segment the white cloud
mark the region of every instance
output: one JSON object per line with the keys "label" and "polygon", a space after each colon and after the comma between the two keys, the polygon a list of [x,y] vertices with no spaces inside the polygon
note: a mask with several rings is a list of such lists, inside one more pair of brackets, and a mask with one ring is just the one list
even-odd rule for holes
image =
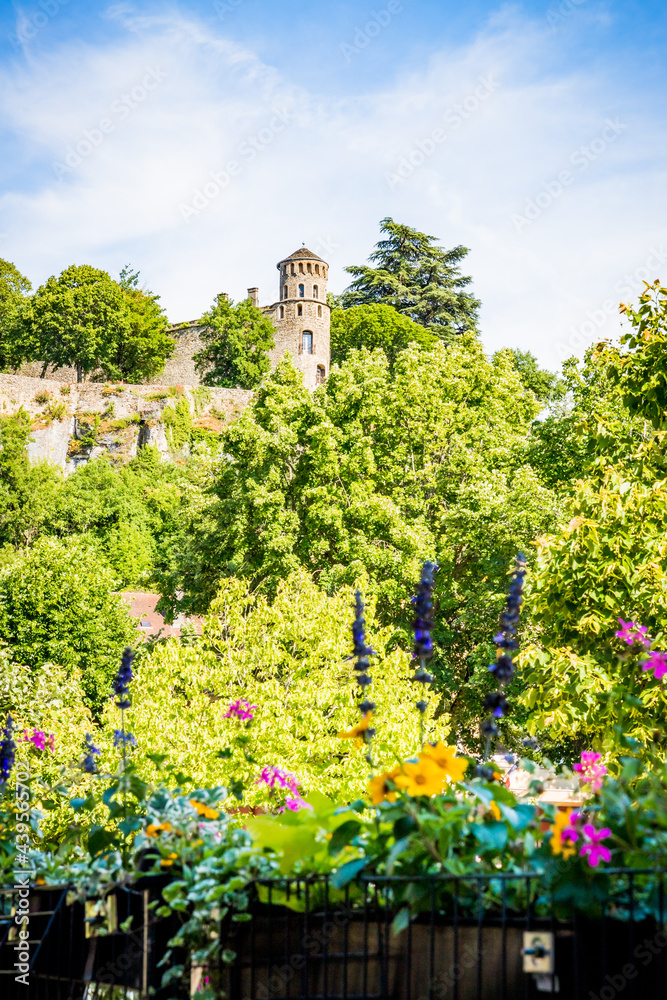
{"label": "white cloud", "polygon": [[[6,127],[20,143],[25,171],[14,177],[6,166],[0,205],[1,251],[37,282],[73,262],[89,262],[115,273],[129,260],[159,295],[174,321],[199,315],[220,290],[239,298],[248,286],[259,284],[263,302],[277,297],[276,261],[303,242],[330,260],[333,291],[345,286],[344,264],[363,262],[377,237],[377,222],[387,214],[440,237],[446,246],[461,242],[472,248],[465,267],[483,304],[483,335],[489,350],[507,345],[531,349],[552,367],[581,324],[594,323],[593,337],[617,332],[617,319],[603,304],[620,296],[624,273],[639,287],[638,271],[667,241],[667,232],[653,208],[665,187],[660,166],[665,144],[644,94],[628,94],[626,80],[593,68],[566,73],[557,68],[558,35],[545,24],[522,23],[512,11],[501,12],[471,45],[444,48],[427,63],[376,91],[349,96],[309,92],[224,36],[224,24],[211,28],[174,13],[151,19],[119,6],[113,14],[125,27],[125,36],[104,48],[78,43],[6,68],[0,75],[0,110]],[[533,213],[527,203],[537,203],[537,217],[522,226],[515,220]],[[233,174],[227,186],[216,192],[212,173],[224,182],[225,172]],[[566,169],[573,178],[557,193],[558,175]],[[619,119],[617,134],[604,123]],[[390,179],[405,163],[401,180]]]}

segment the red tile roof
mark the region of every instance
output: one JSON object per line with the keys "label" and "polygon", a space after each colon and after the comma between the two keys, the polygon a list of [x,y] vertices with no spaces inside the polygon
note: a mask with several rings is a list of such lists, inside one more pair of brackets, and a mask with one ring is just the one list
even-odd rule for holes
{"label": "red tile roof", "polygon": [[160,633],[161,637],[180,637],[182,625],[187,622],[194,626],[197,634],[201,635],[203,619],[197,616],[187,617],[179,614],[175,619],[173,625],[166,624],[163,614],[156,611],[156,605],[161,595],[143,592],[122,592],[121,596],[127,605],[131,616],[137,620],[137,629],[145,637],[154,638]]}

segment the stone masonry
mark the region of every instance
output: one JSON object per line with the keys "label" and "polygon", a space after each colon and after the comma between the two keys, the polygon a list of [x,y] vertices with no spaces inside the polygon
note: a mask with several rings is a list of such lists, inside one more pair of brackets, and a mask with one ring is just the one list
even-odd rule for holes
{"label": "stone masonry", "polygon": [[[291,355],[298,369],[303,373],[306,386],[312,390],[327,377],[330,364],[330,309],[326,302],[328,264],[303,246],[276,265],[279,272],[278,300],[268,306],[260,307],[275,326],[275,348],[269,353],[273,367],[286,352]],[[196,320],[173,326],[170,331],[176,342],[176,349],[173,356],[166,364],[164,373],[154,378],[152,384],[164,386],[197,386],[202,383],[192,358],[202,348],[201,325]],[[44,374],[47,379],[68,384],[77,382],[75,368],[49,368]],[[23,365],[19,374],[36,378],[41,377],[44,367],[41,361]],[[248,297],[259,308],[259,292],[256,287],[248,289]],[[93,373],[90,377],[91,381],[99,381],[100,376]]]}

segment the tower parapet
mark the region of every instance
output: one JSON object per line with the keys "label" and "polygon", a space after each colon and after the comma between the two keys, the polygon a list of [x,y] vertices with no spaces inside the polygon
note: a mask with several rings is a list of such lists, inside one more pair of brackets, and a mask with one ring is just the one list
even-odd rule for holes
{"label": "tower parapet", "polygon": [[329,375],[330,357],[330,309],[326,301],[328,264],[306,248],[302,247],[277,264],[279,275],[279,299],[270,308],[272,321],[276,329],[274,349],[270,353],[270,360],[274,366],[287,350],[292,356],[296,367],[303,373],[306,386],[312,389]]}

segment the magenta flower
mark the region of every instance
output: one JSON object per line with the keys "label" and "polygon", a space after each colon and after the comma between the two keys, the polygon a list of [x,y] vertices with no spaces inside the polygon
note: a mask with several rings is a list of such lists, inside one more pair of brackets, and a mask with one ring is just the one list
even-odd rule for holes
{"label": "magenta flower", "polygon": [[288,790],[294,797],[299,797],[299,783],[296,776],[275,766],[267,766],[262,771],[257,779],[258,783],[264,783],[272,790],[277,786]]}
{"label": "magenta flower", "polygon": [[32,743],[39,751],[45,751],[48,747],[53,753],[54,749],[54,734],[47,734],[46,732],[33,728],[32,735],[28,735],[29,731],[27,729],[23,731],[23,737],[24,741]]}
{"label": "magenta flower", "polygon": [[223,717],[231,718],[236,717],[244,721],[253,719],[254,713],[258,707],[257,705],[252,705],[247,701],[240,699],[231,703]]}
{"label": "magenta flower", "polygon": [[601,860],[607,862],[611,861],[611,854],[609,849],[600,842],[611,835],[611,830],[605,827],[597,832],[592,824],[585,824],[583,827],[583,832],[588,841],[582,845],[579,852],[581,857],[588,857],[589,865],[596,868]]}
{"label": "magenta flower", "polygon": [[286,808],[292,811],[299,811],[304,808],[314,808],[309,804],[299,795],[292,797],[288,797],[285,802]]}
{"label": "magenta flower", "polygon": [[633,645],[635,641],[647,647],[651,644],[646,635],[649,628],[631,621],[625,622],[620,618],[618,619],[621,629],[615,633],[616,637],[624,641],[629,645]]}
{"label": "magenta flower", "polygon": [[667,672],[667,652],[655,651],[650,651],[647,655],[648,658],[642,662],[642,671],[648,671],[653,670],[655,679],[660,680]]}
{"label": "magenta flower", "polygon": [[581,763],[574,764],[573,768],[580,776],[580,781],[585,784],[590,784],[594,791],[598,791],[602,786],[602,777],[607,774],[607,769],[605,765],[597,763],[601,758],[601,754],[588,751],[584,751],[581,755]]}
{"label": "magenta flower", "polygon": [[561,832],[561,841],[569,841],[574,844],[579,839],[579,831],[577,825],[581,818],[580,814],[577,812],[572,812],[570,815],[570,821],[569,825],[563,828]]}

